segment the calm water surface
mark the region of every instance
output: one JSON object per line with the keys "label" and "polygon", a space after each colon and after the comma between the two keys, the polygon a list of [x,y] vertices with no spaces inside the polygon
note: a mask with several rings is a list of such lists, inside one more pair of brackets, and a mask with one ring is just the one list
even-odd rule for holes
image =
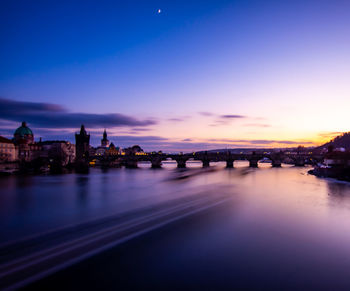
{"label": "calm water surface", "polygon": [[[247,162],[235,162],[235,169],[225,169],[222,163],[215,164],[218,170],[179,180],[175,179],[178,174],[174,164],[165,164],[161,170],[153,170],[145,163],[135,170],[121,169],[110,169],[106,171],[92,168],[89,174],[70,174],[58,176],[42,176],[8,177],[0,179],[0,211],[1,243],[14,240],[53,229],[135,209],[203,191],[212,191],[213,195],[224,192],[232,196],[231,200],[226,204],[201,215],[195,223],[185,225],[178,230],[172,231],[161,243],[157,240],[154,244],[160,254],[153,262],[154,271],[163,272],[162,280],[170,280],[169,274],[178,273],[178,282],[189,280],[185,275],[190,273],[192,281],[211,273],[213,286],[219,286],[236,276],[236,283],[249,287],[270,286],[285,289],[302,288],[340,288],[347,289],[350,285],[350,184],[334,181],[320,179],[307,174],[308,168],[299,168],[285,165],[281,168],[271,168],[269,164],[261,164],[259,169],[249,169]],[[193,163],[189,172],[197,173],[201,164]]]}

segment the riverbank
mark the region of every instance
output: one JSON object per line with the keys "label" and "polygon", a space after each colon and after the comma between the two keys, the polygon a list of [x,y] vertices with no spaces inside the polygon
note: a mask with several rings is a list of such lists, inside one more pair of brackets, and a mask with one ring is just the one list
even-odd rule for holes
{"label": "riverbank", "polygon": [[309,174],[322,178],[331,178],[336,179],[340,181],[345,181],[350,182],[350,168],[345,168],[341,167],[337,168],[325,167],[316,167],[313,169],[308,171]]}

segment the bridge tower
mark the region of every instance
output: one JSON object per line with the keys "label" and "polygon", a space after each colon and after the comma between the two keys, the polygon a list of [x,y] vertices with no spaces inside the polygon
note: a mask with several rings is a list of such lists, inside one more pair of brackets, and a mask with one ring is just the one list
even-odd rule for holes
{"label": "bridge tower", "polygon": [[83,162],[88,160],[89,156],[89,146],[90,136],[86,131],[84,125],[81,125],[80,133],[76,133],[75,135],[76,147],[76,162]]}

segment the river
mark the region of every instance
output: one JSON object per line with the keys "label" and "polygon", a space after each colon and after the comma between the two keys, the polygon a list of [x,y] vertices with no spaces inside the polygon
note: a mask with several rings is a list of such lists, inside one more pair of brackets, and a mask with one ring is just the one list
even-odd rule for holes
{"label": "river", "polygon": [[[91,168],[89,174],[79,174],[1,177],[0,182],[0,211],[1,245],[50,231],[119,214],[129,213],[150,206],[154,207],[193,195],[224,195],[229,198],[219,205],[212,207],[158,230],[137,237],[109,254],[90,259],[90,264],[82,262],[79,268],[71,271],[75,278],[84,272],[85,278],[97,276],[92,280],[84,280],[85,284],[98,284],[108,289],[117,284],[125,284],[129,287],[181,288],[185,287],[212,288],[233,288],[301,290],[319,289],[350,290],[350,183],[321,179],[306,173],[310,168],[285,165],[280,168],[273,168],[268,164],[260,164],[258,169],[249,168],[247,162],[237,161],[234,169],[225,169],[224,163],[213,163],[210,171],[202,172],[200,163],[190,163],[187,172],[179,172],[173,162],[165,163],[162,169],[152,170],[149,164],[140,164],[138,169],[107,169]],[[43,281],[49,287],[52,282],[61,282],[60,288],[65,288],[63,279],[72,276],[66,272]],[[123,279],[114,277],[111,270],[123,270]],[[103,271],[85,274],[97,266]]]}

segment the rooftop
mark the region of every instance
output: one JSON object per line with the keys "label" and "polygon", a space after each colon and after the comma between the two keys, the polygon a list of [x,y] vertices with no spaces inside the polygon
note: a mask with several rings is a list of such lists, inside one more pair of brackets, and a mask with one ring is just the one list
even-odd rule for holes
{"label": "rooftop", "polygon": [[12,143],[13,144],[12,140],[8,139],[4,137],[0,136],[0,143]]}

